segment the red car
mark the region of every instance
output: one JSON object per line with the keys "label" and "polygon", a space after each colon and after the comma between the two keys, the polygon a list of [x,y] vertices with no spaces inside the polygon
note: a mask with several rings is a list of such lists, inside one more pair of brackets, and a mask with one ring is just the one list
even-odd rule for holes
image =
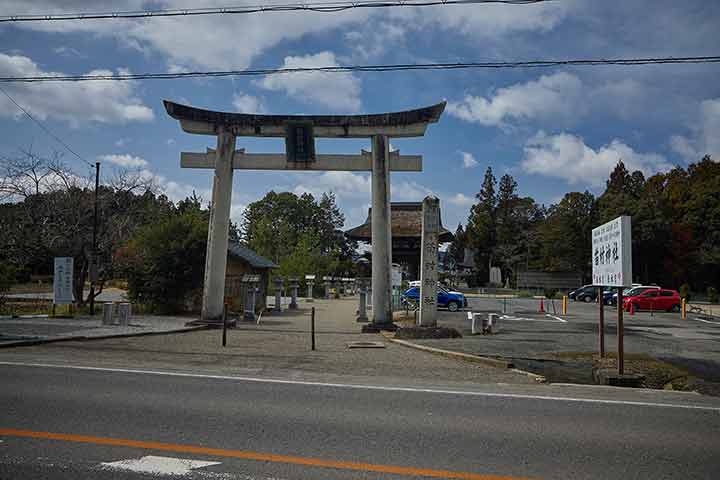
{"label": "red car", "polygon": [[665,289],[648,289],[637,293],[632,296],[623,298],[623,309],[629,312],[631,303],[634,307],[634,310],[642,310],[665,311],[679,312],[681,307],[681,299],[677,291]]}

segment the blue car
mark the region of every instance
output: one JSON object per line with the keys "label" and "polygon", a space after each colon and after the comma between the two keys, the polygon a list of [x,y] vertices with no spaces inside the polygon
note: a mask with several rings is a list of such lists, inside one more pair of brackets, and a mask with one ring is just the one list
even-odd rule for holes
{"label": "blue car", "polygon": [[[461,292],[449,291],[442,287],[438,287],[438,293],[437,297],[438,307],[447,308],[450,312],[455,312],[467,306],[467,301],[465,297]],[[419,302],[420,294],[420,287],[411,287],[403,293],[403,297],[415,302]]]}

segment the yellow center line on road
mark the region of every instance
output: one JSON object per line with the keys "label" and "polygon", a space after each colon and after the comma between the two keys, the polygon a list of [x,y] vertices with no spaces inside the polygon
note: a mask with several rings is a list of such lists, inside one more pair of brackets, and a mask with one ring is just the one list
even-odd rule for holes
{"label": "yellow center line on road", "polygon": [[472,480],[520,480],[520,477],[503,476],[488,474],[480,474],[472,473],[377,464],[364,463],[280,455],[247,451],[222,449],[188,445],[174,444],[103,437],[36,431],[0,428],[0,436],[29,438],[126,447],[182,453],[187,453],[259,461],[292,464],[314,467],[339,469],[436,478]]}

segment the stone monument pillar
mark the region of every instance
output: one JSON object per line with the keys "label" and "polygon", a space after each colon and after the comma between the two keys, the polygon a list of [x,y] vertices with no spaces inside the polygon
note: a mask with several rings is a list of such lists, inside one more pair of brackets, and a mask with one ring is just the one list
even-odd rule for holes
{"label": "stone monument pillar", "polygon": [[435,197],[428,196],[423,200],[422,213],[421,265],[420,307],[417,325],[427,327],[436,327],[438,270],[437,272],[438,252],[439,228],[440,223],[439,216],[439,200]]}
{"label": "stone monument pillar", "polygon": [[359,304],[358,313],[356,321],[360,323],[364,323],[368,322],[367,311],[366,307],[367,299],[367,291],[365,287],[365,283],[358,280],[359,294]]}
{"label": "stone monument pillar", "polygon": [[291,292],[291,301],[288,308],[293,310],[298,309],[297,299],[298,287],[299,289],[298,279],[294,277],[288,279]]}
{"label": "stone monument pillar", "polygon": [[282,312],[281,305],[281,300],[283,281],[283,277],[275,277],[274,281],[275,287],[275,301],[274,312]]}

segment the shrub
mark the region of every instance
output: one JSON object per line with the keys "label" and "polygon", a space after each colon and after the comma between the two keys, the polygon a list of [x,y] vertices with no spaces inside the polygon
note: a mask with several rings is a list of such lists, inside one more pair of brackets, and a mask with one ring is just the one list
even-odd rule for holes
{"label": "shrub", "polygon": [[121,274],[127,279],[129,297],[135,302],[139,302],[160,313],[170,313],[186,310],[192,293],[202,287],[208,224],[206,218],[198,212],[189,211],[145,227],[116,253],[115,257]]}
{"label": "shrub", "polygon": [[531,292],[526,290],[520,290],[519,292],[518,290],[517,296],[520,298],[530,298],[533,296]]}
{"label": "shrub", "polygon": [[711,303],[717,303],[718,301],[718,292],[716,288],[714,287],[708,287],[707,289],[707,293],[708,301]]}
{"label": "shrub", "polygon": [[690,301],[691,297],[691,291],[689,283],[685,283],[680,287],[679,292],[680,297],[685,299],[686,301]]}
{"label": "shrub", "polygon": [[554,299],[557,294],[558,290],[555,288],[545,288],[544,291],[544,296],[548,299]]}

